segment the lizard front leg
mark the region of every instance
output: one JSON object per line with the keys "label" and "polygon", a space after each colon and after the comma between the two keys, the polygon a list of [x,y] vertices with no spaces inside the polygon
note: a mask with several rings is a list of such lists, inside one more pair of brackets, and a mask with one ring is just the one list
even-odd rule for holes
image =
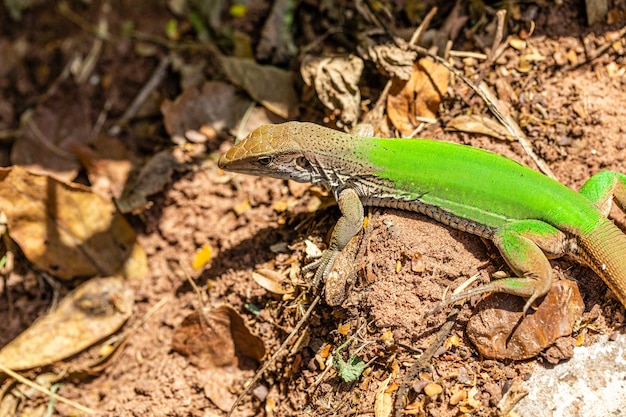
{"label": "lizard front leg", "polygon": [[525,313],[535,300],[548,293],[553,280],[552,269],[548,259],[561,256],[566,253],[567,237],[563,232],[546,223],[536,220],[525,220],[512,223],[500,229],[493,238],[494,243],[509,266],[517,276],[499,279],[474,289],[463,292],[443,301],[432,310],[433,312],[450,303],[476,295],[486,293],[502,292],[527,298],[523,311]]}
{"label": "lizard front leg", "polygon": [[342,214],[337,222],[333,231],[328,249],[324,251],[320,259],[306,266],[303,270],[305,272],[309,270],[317,269],[312,283],[316,286],[329,274],[336,258],[348,243],[363,227],[364,213],[364,209],[359,197],[354,189],[346,188],[337,193],[337,199],[338,205]]}

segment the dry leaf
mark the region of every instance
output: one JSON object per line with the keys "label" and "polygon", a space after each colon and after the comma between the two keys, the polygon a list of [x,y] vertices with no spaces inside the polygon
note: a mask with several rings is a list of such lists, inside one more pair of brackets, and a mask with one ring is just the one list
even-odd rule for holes
{"label": "dry leaf", "polygon": [[346,335],[350,332],[351,326],[350,322],[347,322],[347,323],[339,325],[337,331],[340,334],[345,336]]}
{"label": "dry leaf", "polygon": [[254,60],[245,58],[221,57],[220,62],[224,73],[232,83],[241,87],[254,99],[271,111],[282,118],[289,119],[295,117],[299,100],[293,84],[293,78],[290,72],[271,66],[258,65]]}
{"label": "dry leaf", "polygon": [[449,71],[442,65],[434,62],[429,58],[422,58],[414,65],[412,75],[408,81],[404,81],[398,78],[394,78],[387,101],[387,113],[392,123],[403,135],[408,136],[415,130],[419,123],[419,118],[432,119],[436,117],[441,100],[448,87]]}
{"label": "dry leaf", "polygon": [[294,286],[289,280],[289,279],[278,273],[272,270],[266,269],[258,269],[252,273],[252,277],[255,282],[266,290],[276,294],[290,294],[294,292]]}
{"label": "dry leaf", "polygon": [[513,136],[509,133],[507,129],[498,122],[486,116],[476,115],[462,115],[456,117],[449,122],[446,127],[447,130],[462,131],[460,132],[482,134],[494,137],[501,140],[514,140]]}
{"label": "dry leaf", "polygon": [[40,269],[48,272],[52,275],[65,280],[96,275],[109,276],[117,272],[129,256],[135,242],[135,233],[123,216],[118,213],[113,204],[81,185],[64,183],[46,176],[33,174],[20,167],[0,169],[0,210],[7,215],[9,235],[16,242],[30,262]]}
{"label": "dry leaf", "polygon": [[265,348],[261,339],[251,333],[241,316],[231,306],[223,305],[200,315],[196,311],[187,316],[175,331],[172,340],[172,349],[189,358],[190,362],[201,368],[217,368],[232,365],[237,365],[237,355],[259,361],[265,354]]}
{"label": "dry leaf", "polygon": [[387,417],[390,415],[393,408],[393,402],[390,394],[387,390],[387,386],[388,386],[392,376],[390,374],[387,379],[381,382],[376,393],[374,407],[374,413],[375,417]]}
{"label": "dry leaf", "polygon": [[270,14],[265,20],[258,45],[256,50],[258,58],[263,61],[271,60],[272,63],[283,63],[287,61],[289,57],[295,57],[298,53],[298,48],[295,46],[290,28],[286,27],[286,16],[293,14],[294,2],[289,0],[272,1],[272,8]]}
{"label": "dry leaf", "polygon": [[481,354],[488,358],[522,360],[533,357],[552,344],[559,338],[571,334],[576,321],[580,318],[584,310],[584,304],[577,286],[573,281],[562,280],[553,283],[549,292],[533,313],[524,315],[522,308],[525,302],[522,298],[503,294],[495,294],[484,299],[478,306],[478,311],[470,319],[467,325],[467,335]]}
{"label": "dry leaf", "polygon": [[224,305],[207,312],[199,314],[195,312],[186,317],[181,324],[175,331],[172,340],[172,349],[189,358],[190,362],[203,369],[211,369],[205,373],[206,379],[203,386],[205,394],[214,404],[224,411],[228,411],[237,397],[228,390],[243,376],[243,371],[237,367],[242,359],[249,359],[259,362],[265,354],[265,348],[261,339],[251,333],[241,316],[230,306]]}
{"label": "dry leaf", "polygon": [[177,161],[170,150],[164,150],[154,155],[144,166],[135,180],[131,183],[127,184],[126,191],[120,199],[115,201],[120,212],[137,214],[144,210],[149,204],[147,197],[160,192],[169,182],[175,170],[182,168],[182,164]]}
{"label": "dry leaf", "polygon": [[52,175],[63,180],[72,181],[81,167],[73,150],[75,145],[88,143],[91,137],[92,130],[90,108],[83,90],[73,82],[69,81],[57,87],[51,95],[47,95],[36,107],[31,117],[26,116],[22,117],[22,135],[16,140],[11,152],[11,162],[15,165],[20,165],[33,172]]}
{"label": "dry leaf", "polygon": [[423,390],[425,395],[429,396],[429,397],[438,395],[443,391],[443,387],[441,385],[434,383],[431,382],[426,385]]}
{"label": "dry leaf", "polygon": [[75,148],[76,155],[85,168],[93,191],[107,198],[119,198],[122,194],[123,190],[133,166],[130,153],[127,149],[125,144],[120,139],[107,136],[99,136],[90,146],[82,145],[77,145]]}
{"label": "dry leaf", "polygon": [[204,245],[198,250],[197,250],[193,257],[192,266],[194,270],[198,270],[202,268],[211,260],[213,253],[213,247],[208,243]]}
{"label": "dry leaf", "polygon": [[364,66],[363,62],[359,57],[352,55],[346,57],[318,58],[309,55],[303,59],[300,71],[304,81],[308,86],[313,86],[321,102],[329,109],[340,112],[341,121],[344,125],[352,126],[357,123],[360,113],[361,98],[358,86]]}
{"label": "dry leaf", "polygon": [[252,105],[252,101],[238,94],[235,87],[224,82],[210,81],[203,84],[201,88],[194,86],[189,87],[174,101],[165,100],[161,106],[161,111],[164,117],[164,124],[168,133],[176,144],[183,144],[188,140],[185,136],[191,132],[201,132],[203,126],[208,126],[215,132],[226,131],[233,134],[239,127],[241,121],[248,108]]}
{"label": "dry leaf", "polygon": [[402,80],[409,80],[413,71],[414,64],[417,57],[417,52],[412,50],[406,50],[392,44],[388,44],[384,45],[376,45],[369,48],[369,54],[373,61],[383,70],[385,74],[392,77],[396,77]]}
{"label": "dry leaf", "polygon": [[121,267],[120,274],[129,280],[142,279],[148,274],[148,266],[147,255],[144,249],[139,243],[135,242],[131,249],[130,254]]}
{"label": "dry leaf", "polygon": [[120,276],[103,278],[95,278],[86,282],[67,295],[59,304],[58,308],[36,322],[12,341],[0,350],[0,362],[12,370],[23,370],[48,365],[76,354],[118,330],[131,315],[135,297],[126,279]]}

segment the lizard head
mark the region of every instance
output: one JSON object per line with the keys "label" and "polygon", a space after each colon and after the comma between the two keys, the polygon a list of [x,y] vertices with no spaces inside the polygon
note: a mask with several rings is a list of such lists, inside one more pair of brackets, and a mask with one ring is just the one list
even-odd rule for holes
{"label": "lizard head", "polygon": [[282,179],[289,179],[301,182],[314,182],[315,171],[307,157],[307,152],[298,140],[301,136],[302,123],[286,123],[277,125],[267,125],[257,128],[246,137],[236,144],[225,154],[221,156],[218,162],[219,167],[225,170],[252,175],[267,176]]}

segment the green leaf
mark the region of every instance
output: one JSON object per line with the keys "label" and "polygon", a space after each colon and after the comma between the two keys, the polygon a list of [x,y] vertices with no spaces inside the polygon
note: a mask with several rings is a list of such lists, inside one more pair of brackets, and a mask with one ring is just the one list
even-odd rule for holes
{"label": "green leaf", "polygon": [[333,361],[336,367],[341,378],[346,382],[350,382],[354,381],[358,379],[365,368],[366,364],[363,359],[358,356],[354,355],[349,358],[347,362],[343,361],[340,356],[335,356]]}

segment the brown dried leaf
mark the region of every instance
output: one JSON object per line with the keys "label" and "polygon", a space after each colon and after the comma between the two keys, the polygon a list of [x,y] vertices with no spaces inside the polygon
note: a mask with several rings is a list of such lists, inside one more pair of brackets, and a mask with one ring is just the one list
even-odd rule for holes
{"label": "brown dried leaf", "polygon": [[226,131],[233,133],[237,130],[244,115],[252,103],[252,101],[238,94],[236,88],[223,82],[210,81],[203,84],[201,89],[197,86],[192,86],[184,90],[182,94],[173,101],[165,100],[161,106],[161,111],[164,117],[165,128],[176,144],[185,144],[187,132],[200,132],[203,126],[207,126],[216,132]]}
{"label": "brown dried leaf", "polygon": [[419,118],[425,118],[432,119],[436,117],[441,100],[448,87],[449,71],[442,65],[434,62],[429,58],[423,58],[414,64],[412,75],[408,81],[404,81],[398,78],[394,78],[387,101],[387,114],[393,125],[404,135],[409,135],[415,130],[419,123]]}
{"label": "brown dried leaf", "polygon": [[23,370],[47,365],[62,360],[78,353],[119,329],[131,315],[135,297],[126,279],[120,276],[103,278],[95,278],[86,282],[67,295],[60,303],[57,309],[39,320],[0,350],[0,362],[12,370]]}
{"label": "brown dried leaf", "polygon": [[133,166],[131,159],[131,155],[128,151],[124,142],[117,138],[106,136],[99,136],[90,146],[82,145],[77,145],[75,149],[77,157],[85,168],[93,191],[107,198],[118,198],[122,195],[123,190]]}
{"label": "brown dried leaf", "polygon": [[151,158],[141,170],[134,182],[128,183],[125,191],[121,198],[116,200],[116,204],[121,213],[132,213],[136,214],[141,212],[150,204],[147,197],[160,192],[169,182],[175,170],[180,169],[182,165],[179,163],[170,150],[165,150],[158,153]]}
{"label": "brown dried leaf", "polygon": [[498,139],[511,141],[515,138],[509,133],[507,129],[498,122],[486,116],[474,115],[463,115],[453,118],[447,125],[445,129],[470,133],[482,134],[494,137]]}
{"label": "brown dried leaf", "polygon": [[73,82],[68,81],[59,86],[54,92],[38,104],[31,117],[27,116],[22,117],[23,126],[22,135],[16,140],[11,153],[11,162],[15,165],[20,165],[34,172],[53,175],[58,178],[69,181],[74,179],[81,166],[74,152],[74,146],[89,143],[92,128],[90,111],[90,107],[85,98],[85,93]]}
{"label": "brown dried leaf", "polygon": [[303,60],[300,71],[306,84],[314,87],[320,101],[328,108],[335,111],[339,111],[342,124],[352,126],[357,123],[360,113],[361,96],[358,86],[364,66],[363,61],[358,57],[352,55],[345,57],[321,58],[306,56]]}
{"label": "brown dried leaf", "polygon": [[520,323],[523,314],[522,310],[525,300],[521,298],[502,294],[495,294],[485,299],[478,307],[478,313],[472,316],[467,326],[468,337],[474,343],[481,354],[489,358],[521,360],[531,358],[553,343],[559,338],[571,334],[574,324],[581,316],[584,309],[584,305],[577,285],[572,281],[562,280],[553,283],[550,291],[532,314],[527,314]]}
{"label": "brown dried leaf", "polygon": [[172,349],[177,352],[189,358],[190,362],[202,369],[236,366],[238,362],[238,356],[246,357],[259,362],[265,354],[265,348],[261,339],[251,333],[241,316],[231,306],[223,305],[201,315],[195,312],[187,316],[175,331],[172,340]]}
{"label": "brown dried leaf", "polygon": [[10,237],[17,243],[25,255],[36,267],[64,280],[95,275],[110,276],[117,272],[129,256],[135,242],[135,233],[128,223],[116,210],[114,205],[85,187],[77,184],[64,183],[46,176],[33,174],[20,167],[16,166],[11,168],[0,169],[0,211],[5,213],[8,221]]}
{"label": "brown dried leaf", "polygon": [[275,271],[267,269],[258,269],[252,273],[252,277],[255,282],[266,290],[275,294],[290,294],[294,292],[294,286],[289,280],[289,279],[280,274]]}
{"label": "brown dried leaf", "polygon": [[241,87],[254,99],[271,111],[282,118],[289,119],[295,117],[299,100],[293,84],[292,73],[272,66],[259,65],[254,60],[246,58],[222,57],[220,63],[224,73],[232,83]]}

